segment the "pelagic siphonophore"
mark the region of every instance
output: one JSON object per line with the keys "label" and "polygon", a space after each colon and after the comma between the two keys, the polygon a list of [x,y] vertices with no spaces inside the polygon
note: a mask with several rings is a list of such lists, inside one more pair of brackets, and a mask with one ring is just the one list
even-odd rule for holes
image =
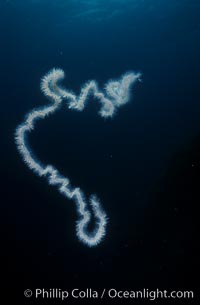
{"label": "pelagic siphonophore", "polygon": [[140,79],[141,74],[139,73],[129,72],[125,74],[118,80],[110,80],[105,85],[104,91],[100,91],[96,82],[92,81],[87,82],[82,88],[80,94],[78,96],[60,86],[59,83],[64,77],[64,72],[60,69],[52,69],[47,75],[42,78],[41,83],[41,89],[45,96],[49,98],[51,102],[50,104],[41,108],[33,110],[28,113],[24,122],[16,128],[15,139],[18,150],[27,166],[38,175],[46,177],[49,184],[56,185],[59,192],[69,199],[73,199],[76,205],[76,209],[78,214],[78,218],[76,226],[76,232],[77,236],[81,242],[90,247],[95,246],[101,242],[106,233],[107,217],[105,212],[102,208],[99,200],[95,195],[91,195],[90,199],[90,203],[95,219],[95,228],[92,232],[88,230],[88,225],[91,219],[91,213],[88,208],[86,200],[83,193],[79,187],[71,188],[69,179],[61,175],[55,167],[51,165],[43,165],[35,158],[30,149],[27,142],[27,134],[34,130],[35,124],[37,120],[46,118],[49,115],[54,113],[59,107],[63,100],[67,100],[67,104],[68,108],[73,110],[82,111],[90,94],[101,103],[101,108],[99,112],[100,116],[107,118],[112,117],[119,107],[127,103],[130,99],[130,93],[131,87],[136,81]]}

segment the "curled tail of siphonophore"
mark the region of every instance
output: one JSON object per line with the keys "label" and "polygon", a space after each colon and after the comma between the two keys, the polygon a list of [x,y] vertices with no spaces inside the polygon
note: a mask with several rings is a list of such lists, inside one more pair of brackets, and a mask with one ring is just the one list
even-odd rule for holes
{"label": "curled tail of siphonophore", "polygon": [[28,113],[24,122],[16,128],[15,135],[15,141],[19,152],[27,166],[39,176],[46,177],[49,184],[56,186],[59,192],[67,198],[71,199],[75,202],[78,218],[76,225],[76,233],[79,240],[86,245],[90,247],[98,245],[102,240],[106,233],[106,227],[108,220],[107,216],[100,203],[99,199],[94,195],[91,196],[89,201],[95,218],[95,228],[91,233],[88,229],[88,226],[91,220],[91,213],[83,193],[79,187],[71,188],[69,179],[61,175],[55,167],[51,165],[42,165],[33,155],[26,140],[29,133],[34,130],[36,122],[40,119],[45,119],[48,115],[52,114],[59,109],[62,101],[66,100],[69,109],[80,111],[84,109],[89,96],[92,95],[100,102],[101,106],[99,113],[102,117],[107,118],[112,117],[119,107],[127,103],[130,99],[130,93],[132,85],[138,80],[140,80],[141,74],[139,73],[130,72],[125,74],[118,80],[107,82],[104,88],[104,92],[99,90],[96,81],[89,81],[83,86],[79,95],[73,93],[60,86],[60,82],[64,79],[64,74],[63,70],[54,68],[46,75],[41,79],[41,89],[45,96],[50,99],[50,104],[41,108],[32,110]]}

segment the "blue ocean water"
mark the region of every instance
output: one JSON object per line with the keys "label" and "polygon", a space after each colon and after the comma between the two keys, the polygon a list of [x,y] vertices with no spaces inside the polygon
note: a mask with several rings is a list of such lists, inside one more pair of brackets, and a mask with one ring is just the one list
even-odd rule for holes
{"label": "blue ocean water", "polygon": [[[183,266],[189,258],[187,251],[188,244],[192,247],[196,243],[185,237],[188,204],[194,212],[197,207],[191,196],[183,205],[182,218],[175,218],[170,212],[177,208],[174,190],[167,201],[158,198],[161,191],[160,184],[170,171],[174,159],[188,149],[199,137],[200,132],[199,115],[199,59],[200,43],[199,2],[191,0],[162,1],[112,0],[70,0],[66,1],[26,0],[9,0],[0,2],[1,52],[1,110],[3,131],[1,164],[3,213],[2,226],[5,231],[5,245],[2,250],[10,259],[13,267],[13,251],[16,255],[17,264],[16,271],[22,275],[22,287],[26,281],[31,283],[44,282],[47,286],[57,278],[61,284],[76,280],[83,284],[83,277],[90,283],[91,273],[96,272],[93,280],[99,283],[106,272],[112,284],[113,274],[118,271],[118,285],[125,272],[128,285],[135,285],[151,278],[156,286],[159,277],[165,285],[170,283],[173,268],[168,271],[171,265],[175,266],[181,256]],[[14,130],[30,109],[45,105],[48,101],[40,90],[40,79],[53,67],[60,67],[66,72],[65,86],[78,94],[82,84],[91,79],[96,79],[102,87],[109,78],[117,78],[126,71],[134,70],[142,72],[142,82],[138,82],[133,91],[131,102],[124,106],[113,119],[104,120],[98,116],[98,104],[92,98],[87,107],[82,113],[72,112],[65,107],[44,122],[39,122],[29,141],[31,147],[42,162],[54,164],[62,173],[70,177],[72,184],[80,186],[88,197],[92,193],[98,194],[109,217],[108,231],[103,243],[95,249],[87,249],[78,242],[75,235],[76,212],[72,202],[66,200],[53,188],[26,168],[17,152],[14,141]],[[191,215],[188,235],[192,236],[196,229],[196,225]],[[176,285],[181,277],[182,264],[173,280]],[[199,163],[198,154],[188,164]],[[172,170],[169,181],[173,181],[175,174]]]}

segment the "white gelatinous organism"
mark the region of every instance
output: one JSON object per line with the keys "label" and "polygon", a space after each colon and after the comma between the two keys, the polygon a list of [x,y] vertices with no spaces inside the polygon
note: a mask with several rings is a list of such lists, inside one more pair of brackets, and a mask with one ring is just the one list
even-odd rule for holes
{"label": "white gelatinous organism", "polygon": [[94,195],[91,196],[89,201],[95,218],[95,227],[93,231],[89,231],[88,228],[91,218],[91,213],[87,206],[87,202],[81,189],[77,187],[72,189],[69,179],[61,175],[56,168],[51,165],[42,165],[33,155],[27,143],[27,135],[34,130],[36,121],[45,118],[49,115],[54,113],[59,107],[64,99],[67,101],[68,108],[73,110],[82,111],[86,104],[87,99],[91,95],[99,101],[101,105],[101,108],[99,112],[100,116],[107,118],[112,117],[117,109],[121,106],[127,103],[130,99],[130,91],[133,84],[140,79],[141,74],[139,73],[130,72],[125,74],[117,81],[108,81],[105,86],[104,91],[99,90],[96,81],[89,81],[83,86],[79,95],[76,95],[72,92],[65,89],[58,84],[64,78],[64,74],[63,70],[54,68],[45,76],[41,79],[41,89],[45,96],[49,98],[51,102],[50,104],[39,109],[33,110],[28,113],[24,122],[16,128],[15,139],[18,150],[27,166],[38,175],[46,177],[50,185],[55,185],[60,193],[69,199],[73,199],[76,205],[76,209],[78,214],[78,218],[76,226],[76,232],[77,236],[81,242],[90,247],[98,245],[102,240],[106,232],[106,227],[108,219],[105,212],[102,208],[99,199]]}

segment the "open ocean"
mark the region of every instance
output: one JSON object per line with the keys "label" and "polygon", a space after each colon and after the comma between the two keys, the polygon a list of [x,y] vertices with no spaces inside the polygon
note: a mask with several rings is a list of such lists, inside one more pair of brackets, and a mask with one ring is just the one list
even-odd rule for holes
{"label": "open ocean", "polygon": [[[198,278],[200,270],[199,223],[200,185],[200,14],[200,2],[195,0],[20,0],[0,0],[0,33],[1,149],[0,161],[1,171],[1,198],[0,203],[1,247],[2,277],[8,303],[13,298],[12,304],[98,304],[129,304],[149,304],[148,300],[112,299],[108,297],[103,300],[85,299],[44,299],[24,296],[24,290],[30,289],[34,292],[36,288],[70,290],[75,288],[99,290],[115,288],[121,291],[142,289],[191,290],[195,292],[195,300],[157,300],[158,304],[196,304],[200,294]],[[52,164],[64,175],[70,178],[71,185],[81,187],[87,199],[92,194],[97,194],[109,219],[104,239],[95,247],[89,248],[77,239],[75,226],[77,219],[75,204],[61,195],[55,186],[48,185],[46,179],[39,177],[26,166],[18,152],[14,137],[16,127],[21,124],[29,111],[50,103],[40,89],[40,79],[53,68],[62,68],[65,72],[63,86],[79,95],[82,85],[89,80],[96,80],[102,90],[109,79],[117,79],[129,70],[142,73],[141,80],[133,86],[129,103],[120,108],[112,118],[104,119],[97,114],[101,106],[91,95],[83,112],[70,111],[64,103],[58,111],[44,120],[39,121],[28,139],[29,146],[42,164]],[[92,220],[90,230],[94,228],[96,223]]]}

